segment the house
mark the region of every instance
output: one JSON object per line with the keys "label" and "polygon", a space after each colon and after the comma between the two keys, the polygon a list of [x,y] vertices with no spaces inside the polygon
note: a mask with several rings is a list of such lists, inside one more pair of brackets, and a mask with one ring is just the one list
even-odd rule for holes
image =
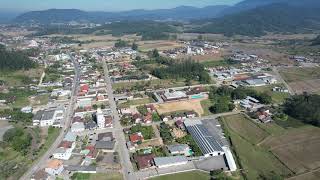
{"label": "house", "polygon": [[75,124],[74,122],[71,126],[71,132],[75,132],[76,133],[81,132],[85,130],[85,126],[83,122],[76,122]]}
{"label": "house", "polygon": [[129,138],[131,142],[131,143],[135,144],[139,144],[143,142],[144,140],[144,138],[141,132],[133,134],[132,133],[129,137]]}
{"label": "house", "polygon": [[95,121],[91,120],[86,123],[85,124],[85,129],[88,130],[93,130],[97,129],[97,125]]}
{"label": "house", "polygon": [[83,84],[80,86],[80,90],[81,92],[85,92],[85,93],[89,91],[89,85],[87,84]]}
{"label": "house", "polygon": [[87,146],[85,149],[80,152],[80,153],[85,155],[87,157],[85,158],[95,159],[97,157],[98,153],[98,152],[95,147],[96,146]]}
{"label": "house", "polygon": [[97,141],[95,145],[95,148],[98,150],[100,150],[104,152],[112,152],[116,151],[114,149],[115,145],[115,141]]}
{"label": "house", "polygon": [[65,136],[63,140],[63,141],[74,142],[76,141],[77,137],[78,136],[74,133],[69,131],[68,132]]}
{"label": "house", "polygon": [[197,117],[197,113],[192,111],[187,111],[189,112],[185,112],[186,117],[189,118],[193,118]]}
{"label": "house", "polygon": [[101,109],[99,108],[98,107],[96,115],[98,128],[101,129],[105,128],[105,118],[103,114]]}
{"label": "house", "polygon": [[137,113],[132,116],[132,117],[135,122],[136,123],[140,123],[141,122],[143,118],[141,114]]}
{"label": "house", "polygon": [[113,141],[114,139],[112,132],[108,132],[104,133],[100,133],[99,132],[98,137],[97,141]]}
{"label": "house", "polygon": [[60,160],[56,159],[52,160],[50,160],[47,165],[45,169],[45,173],[46,172],[50,175],[55,176],[61,174],[64,169],[63,164],[64,163]]}
{"label": "house", "polygon": [[76,142],[62,141],[58,148],[57,148],[53,154],[53,156],[55,159],[68,160],[69,160],[72,154],[73,149],[74,149],[76,144],[74,143]]}
{"label": "house", "polygon": [[26,113],[32,113],[32,107],[28,106],[24,107],[21,109],[21,112]]}
{"label": "house", "polygon": [[111,116],[104,116],[105,120],[105,127],[108,128],[113,128],[113,120]]}
{"label": "house", "polygon": [[178,155],[191,156],[192,154],[192,152],[190,148],[187,144],[174,144],[176,145],[171,145],[167,146],[168,151],[172,154],[170,155]]}
{"label": "house", "polygon": [[273,121],[272,118],[272,113],[271,115],[270,110],[267,110],[262,108],[258,110],[257,113],[258,119],[263,123],[269,123]]}
{"label": "house", "polygon": [[159,168],[166,168],[174,166],[184,165],[188,163],[188,159],[184,156],[171,156],[169,157],[155,157],[154,160],[154,164]]}
{"label": "house", "polygon": [[147,154],[143,155],[136,155],[134,156],[134,160],[135,160],[139,169],[139,170],[148,168],[152,166],[153,166],[153,160],[155,157],[155,155],[153,154]]}
{"label": "house", "polygon": [[151,113],[156,112],[156,109],[154,105],[152,104],[148,104],[150,105],[145,105],[145,106],[149,113],[150,112]]}
{"label": "house", "polygon": [[161,96],[164,101],[175,101],[179,100],[188,99],[188,98],[187,94],[181,91],[167,90],[163,93],[163,95]]}
{"label": "house", "polygon": [[125,143],[127,144],[126,145],[129,151],[131,152],[135,152],[135,146],[129,141]]}
{"label": "house", "polygon": [[152,123],[152,113],[148,112],[146,115],[145,117],[144,115],[143,122],[146,124]]}
{"label": "house", "polygon": [[183,121],[179,120],[175,122],[176,127],[182,130],[185,130],[185,127]]}
{"label": "house", "polygon": [[161,115],[161,117],[162,121],[166,122],[173,119],[172,118],[170,115]]}

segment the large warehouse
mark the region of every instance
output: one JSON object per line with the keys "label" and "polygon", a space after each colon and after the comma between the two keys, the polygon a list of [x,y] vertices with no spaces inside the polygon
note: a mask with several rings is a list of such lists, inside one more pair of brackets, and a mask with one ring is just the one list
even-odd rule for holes
{"label": "large warehouse", "polygon": [[216,156],[225,154],[222,148],[222,145],[210,134],[206,128],[202,123],[200,120],[186,120],[184,123],[188,131],[196,142],[205,157]]}

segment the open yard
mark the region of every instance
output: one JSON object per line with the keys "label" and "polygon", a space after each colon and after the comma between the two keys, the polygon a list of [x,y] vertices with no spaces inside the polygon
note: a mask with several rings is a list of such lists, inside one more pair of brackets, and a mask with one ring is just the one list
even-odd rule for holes
{"label": "open yard", "polygon": [[160,40],[158,41],[143,41],[138,43],[139,45],[139,49],[144,52],[146,52],[150,51],[154,49],[157,49],[161,51],[163,50],[167,50],[176,48],[183,47],[183,44],[175,42],[176,41]]}
{"label": "open yard", "polygon": [[77,173],[76,173],[70,178],[73,180],[122,180],[123,178],[121,174],[119,173],[109,173],[105,174],[101,173],[93,174]]}
{"label": "open yard", "polygon": [[227,116],[222,118],[222,122],[226,133],[230,138],[233,151],[235,151],[238,163],[241,165],[237,165],[244,170],[243,172],[247,179],[256,179],[260,176],[268,177],[271,173],[278,177],[282,176],[287,177],[293,173],[285,166],[266,148],[256,145],[258,143],[265,138],[269,136],[268,132],[258,126],[253,122],[242,115],[234,115],[232,116]]}
{"label": "open yard", "polygon": [[262,93],[266,93],[270,95],[272,99],[273,103],[278,103],[276,104],[282,103],[286,100],[285,99],[289,97],[289,93],[279,92],[274,92],[273,93],[272,88],[277,87],[285,87],[281,84],[277,84],[273,85],[270,85],[258,87],[254,87],[255,90]]}
{"label": "open yard", "polygon": [[269,135],[269,134],[258,126],[253,122],[252,121],[247,119],[244,115],[238,114],[240,115],[237,115],[225,117],[226,121],[225,122],[227,127],[229,128],[240,136],[244,139],[251,143],[256,144],[260,142]]}
{"label": "open yard", "polygon": [[188,172],[180,173],[175,174],[159,176],[158,177],[150,178],[150,180],[196,180],[194,179],[201,180],[209,180],[210,178],[209,174],[207,173],[202,172],[198,171],[192,171]]}
{"label": "open yard", "polygon": [[6,86],[18,86],[29,85],[30,82],[31,84],[33,80],[37,80],[33,83],[37,84],[39,81],[41,76],[44,69],[43,67],[38,67],[33,69],[27,70],[21,70],[13,72],[4,71],[0,72],[0,80],[4,81]]}
{"label": "open yard", "polygon": [[318,67],[307,68],[303,67],[305,68],[284,68],[280,70],[280,74],[289,85],[296,93],[300,94],[304,92],[315,93],[319,93],[320,91],[320,68]]}
{"label": "open yard", "polygon": [[293,171],[298,174],[308,171],[316,169],[320,167],[320,155],[318,152],[320,148],[320,129],[316,127],[308,126],[303,127],[290,129],[283,134],[279,136],[270,137],[264,141],[262,145],[268,148],[289,168]]}
{"label": "open yard", "polygon": [[204,110],[202,108],[201,103],[201,99],[193,99],[195,100],[190,100],[171,102],[161,104],[157,104],[156,107],[157,110],[160,115],[162,114],[179,111],[183,111],[185,110],[189,111],[193,110],[194,111],[200,115],[204,114]]}
{"label": "open yard", "polygon": [[130,100],[124,103],[119,104],[119,107],[122,108],[127,108],[131,106],[145,105],[146,104],[152,103],[155,101],[151,98],[142,98],[144,99]]}

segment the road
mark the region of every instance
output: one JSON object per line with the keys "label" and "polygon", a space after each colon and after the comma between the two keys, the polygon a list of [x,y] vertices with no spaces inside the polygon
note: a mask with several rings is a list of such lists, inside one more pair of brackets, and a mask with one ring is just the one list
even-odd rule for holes
{"label": "road", "polygon": [[75,71],[75,75],[73,83],[71,98],[68,108],[65,114],[65,120],[59,135],[55,141],[43,156],[29,168],[29,170],[19,179],[23,180],[27,180],[30,179],[33,174],[37,172],[39,169],[44,167],[50,157],[58,147],[61,142],[66,134],[69,128],[70,128],[71,122],[75,108],[77,91],[79,86],[80,75],[80,71],[79,64],[72,58],[73,64],[74,62]]}
{"label": "road", "polygon": [[105,79],[109,102],[110,107],[112,111],[114,128],[115,130],[115,136],[118,146],[119,153],[120,155],[120,159],[122,167],[122,172],[125,180],[136,180],[136,176],[131,162],[130,159],[130,155],[128,150],[126,146],[126,142],[122,127],[120,123],[120,116],[118,112],[115,100],[110,77],[107,65],[105,61],[103,61],[104,72],[105,74]]}
{"label": "road", "polygon": [[277,78],[281,83],[285,85],[285,86],[288,90],[290,94],[291,95],[295,95],[295,92],[293,90],[282,77],[279,72],[277,68],[278,67],[273,67],[273,71],[275,74]]}

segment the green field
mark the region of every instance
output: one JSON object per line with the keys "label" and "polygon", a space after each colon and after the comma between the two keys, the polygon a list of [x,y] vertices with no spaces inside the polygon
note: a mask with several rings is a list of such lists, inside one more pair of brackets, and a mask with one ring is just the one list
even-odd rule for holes
{"label": "green field", "polygon": [[[186,83],[184,79],[172,80],[174,79],[168,80],[156,79],[158,80],[154,80],[143,82],[135,82],[137,83],[130,82],[126,82],[114,83],[113,85],[113,89],[128,89],[132,88],[137,84],[143,85],[144,87],[144,89],[155,89],[166,88],[179,87],[186,86]],[[192,85],[198,85],[199,83],[194,81],[193,80]]]}
{"label": "green field", "polygon": [[212,114],[209,109],[213,104],[210,99],[206,99],[208,100],[202,100],[201,103],[202,108],[204,112],[203,116],[207,116],[212,115]]}
{"label": "green field", "polygon": [[123,178],[121,174],[119,173],[109,173],[105,174],[101,173],[93,174],[80,173],[76,173],[70,178],[73,180],[122,180]]}
{"label": "green field", "polygon": [[[233,151],[237,152],[236,153],[237,161],[240,165],[240,169],[241,167],[244,171],[243,172],[247,179],[257,179],[261,176],[268,177],[272,175],[278,177],[283,176],[287,176],[292,173],[288,168],[281,163],[268,149],[260,146],[259,143],[265,138],[269,136],[269,132],[266,131],[258,126],[253,122],[242,115],[234,115],[232,116],[228,116],[221,118],[222,122],[226,135],[230,137]],[[282,129],[272,130],[277,133]],[[263,127],[267,129],[268,127]],[[276,128],[274,127],[269,127],[271,128]]]}
{"label": "green field", "polygon": [[130,100],[124,103],[119,104],[119,108],[127,108],[131,106],[143,105],[151,103],[152,103],[155,101],[151,98],[143,98],[145,99],[131,100]]}
{"label": "green field", "polygon": [[26,155],[25,156],[9,147],[7,145],[0,143],[0,179],[7,179],[4,177],[9,176],[8,180],[9,179],[13,179],[11,180],[19,179],[31,165],[33,163],[41,156],[43,155],[52,144],[55,140],[59,134],[60,130],[61,129],[53,129],[49,131],[47,136],[45,137],[40,137],[40,133],[37,129],[33,129],[35,137],[34,135],[33,138],[38,142],[42,142],[43,140],[44,144],[40,147],[42,148],[31,147],[37,149],[34,149]]}
{"label": "green field", "polygon": [[281,75],[287,83],[295,82],[300,81],[310,80],[315,79],[320,79],[320,68],[318,67],[313,68],[309,68],[303,67],[305,68],[289,68],[281,69],[280,72]]}
{"label": "green field", "polygon": [[208,180],[210,179],[210,175],[207,173],[202,172],[198,171],[191,171],[189,172],[180,173],[169,175],[165,175],[152,178],[149,179],[151,180]]}
{"label": "green field", "polygon": [[275,92],[274,92],[271,90],[275,87],[283,87],[283,85],[281,84],[275,84],[277,85],[272,85],[257,87],[254,88],[255,90],[262,93],[266,93],[270,95],[272,99],[272,102],[275,103],[279,104],[284,102],[290,95],[289,93]]}

